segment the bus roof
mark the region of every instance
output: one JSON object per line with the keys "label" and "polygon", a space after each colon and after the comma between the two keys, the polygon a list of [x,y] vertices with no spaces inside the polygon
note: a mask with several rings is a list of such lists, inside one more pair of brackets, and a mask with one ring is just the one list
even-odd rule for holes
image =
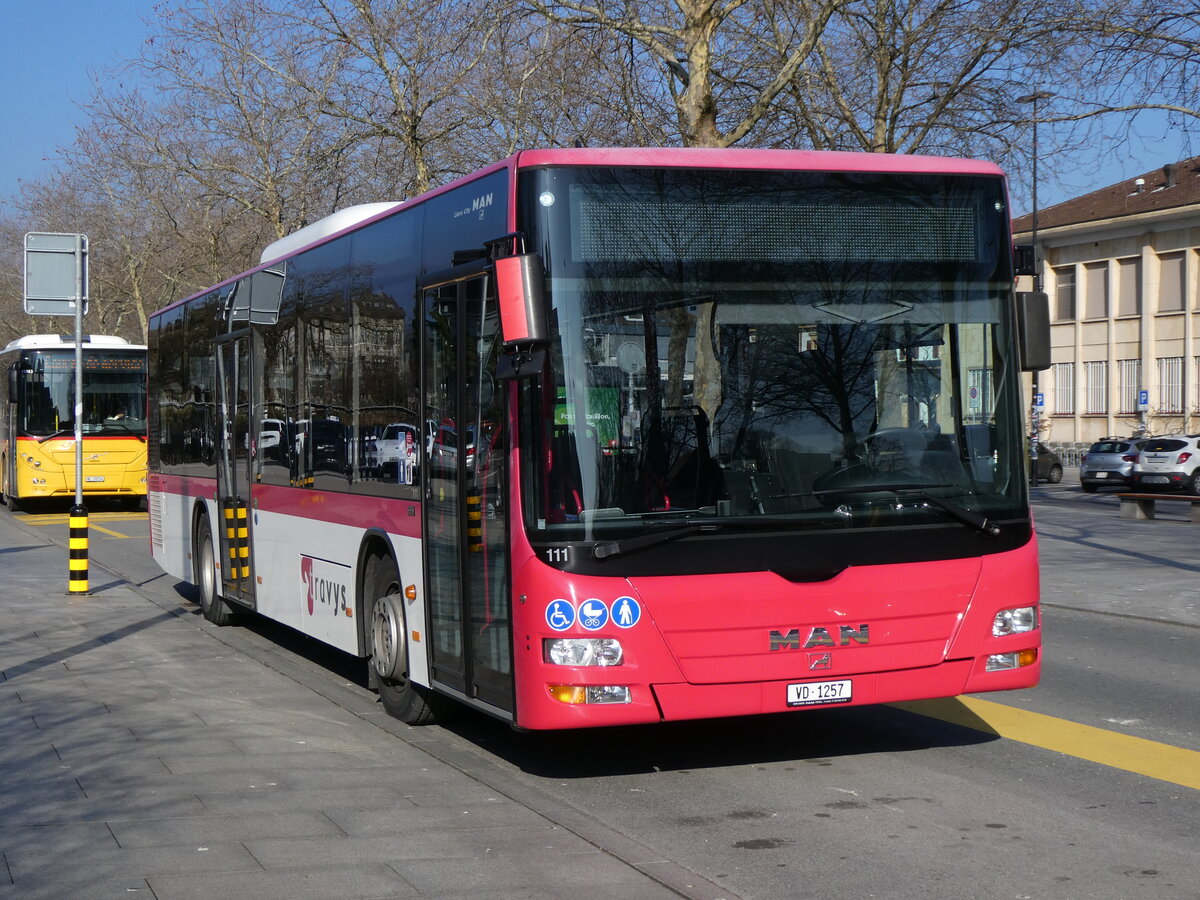
{"label": "bus roof", "polygon": [[408,200],[360,204],[339,210],[268,245],[260,256],[259,265],[165,306],[160,312],[217,289],[307,249],[357,229],[363,225],[456,188],[479,177],[505,168],[516,170],[556,166],[618,166],[838,172],[1004,176],[1003,172],[995,163],[962,158],[862,152],[732,148],[609,148],[562,148],[521,150],[516,154]]}
{"label": "bus roof", "polygon": [[677,167],[884,173],[1004,175],[995,163],[959,158],[862,152],[727,148],[563,148],[519,151],[513,158],[517,168],[553,166],[612,166]]}
{"label": "bus roof", "polygon": [[[15,339],[6,346],[3,352],[24,350],[75,349],[75,335],[64,334],[34,334]],[[83,335],[82,343],[85,349],[105,349],[144,350],[146,345],[132,345],[124,338],[108,335]]]}

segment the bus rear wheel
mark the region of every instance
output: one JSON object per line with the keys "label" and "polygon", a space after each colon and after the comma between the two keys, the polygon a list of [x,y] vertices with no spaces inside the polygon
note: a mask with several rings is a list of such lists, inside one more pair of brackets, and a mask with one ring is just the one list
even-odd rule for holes
{"label": "bus rear wheel", "polygon": [[7,460],[0,460],[0,471],[4,474],[1,476],[3,480],[0,484],[0,503],[7,506],[11,512],[18,512],[20,504],[18,500],[10,492],[7,473]]}
{"label": "bus rear wheel", "polygon": [[444,715],[447,700],[408,680],[407,630],[403,598],[394,565],[389,558],[374,556],[368,559],[364,588],[370,607],[370,614],[367,620],[372,680],[378,691],[381,703],[388,714],[410,725],[429,725]]}
{"label": "bus rear wheel", "polygon": [[197,526],[195,561],[195,577],[199,592],[199,604],[204,617],[215,625],[224,626],[232,623],[235,617],[233,612],[219,594],[219,577],[211,531],[207,523],[203,522]]}

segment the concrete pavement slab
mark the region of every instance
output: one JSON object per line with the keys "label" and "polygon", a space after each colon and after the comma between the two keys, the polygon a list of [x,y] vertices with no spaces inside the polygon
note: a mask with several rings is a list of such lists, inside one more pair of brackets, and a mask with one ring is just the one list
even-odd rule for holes
{"label": "concrete pavement slab", "polygon": [[0,722],[5,738],[0,750],[0,899],[121,897],[172,900],[215,896],[277,898],[543,897],[584,890],[590,898],[730,895],[671,864],[654,878],[585,838],[587,826],[569,828],[422,750],[443,740],[391,721],[355,686],[340,687],[323,672],[263,643],[258,657],[239,648],[253,643],[215,630],[164,581],[153,590],[140,589],[92,564],[90,597],[66,596],[66,553],[32,528],[0,511],[0,622]]}

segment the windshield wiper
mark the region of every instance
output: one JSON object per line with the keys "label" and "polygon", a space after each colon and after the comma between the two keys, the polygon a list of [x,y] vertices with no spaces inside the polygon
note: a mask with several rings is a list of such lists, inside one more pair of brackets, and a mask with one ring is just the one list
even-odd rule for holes
{"label": "windshield wiper", "polygon": [[69,428],[63,428],[38,439],[38,443],[41,444],[61,436],[74,435],[74,427]]}
{"label": "windshield wiper", "polygon": [[[948,500],[929,493],[926,488],[909,485],[891,485],[885,484],[825,489],[813,491],[815,496],[849,494],[887,493],[918,498],[937,507],[961,523],[975,529],[986,536],[995,537],[1001,533],[1000,527],[981,513]],[[932,485],[928,487],[951,487],[951,485]]]}
{"label": "windshield wiper", "polygon": [[138,432],[139,431],[124,421],[120,420],[106,420],[103,424],[103,428],[120,428],[136,437],[142,442],[146,443],[146,437]]}
{"label": "windshield wiper", "polygon": [[690,535],[703,532],[716,532],[722,527],[718,524],[695,522],[673,530],[663,531],[617,541],[598,542],[592,546],[591,553],[593,559],[600,560],[624,555],[671,542]]}

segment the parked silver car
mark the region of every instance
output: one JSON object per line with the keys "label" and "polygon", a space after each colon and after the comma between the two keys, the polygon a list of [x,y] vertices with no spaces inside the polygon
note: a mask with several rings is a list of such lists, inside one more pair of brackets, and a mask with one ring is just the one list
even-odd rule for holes
{"label": "parked silver car", "polygon": [[1133,484],[1133,467],[1140,449],[1147,441],[1121,438],[1106,438],[1092,444],[1081,460],[1079,473],[1081,486],[1085,492],[1095,492],[1100,486],[1109,485],[1120,487],[1127,487]]}
{"label": "parked silver car", "polygon": [[1138,489],[1181,489],[1189,494],[1200,495],[1200,434],[1179,434],[1149,439],[1142,448],[1133,469],[1133,486]]}

